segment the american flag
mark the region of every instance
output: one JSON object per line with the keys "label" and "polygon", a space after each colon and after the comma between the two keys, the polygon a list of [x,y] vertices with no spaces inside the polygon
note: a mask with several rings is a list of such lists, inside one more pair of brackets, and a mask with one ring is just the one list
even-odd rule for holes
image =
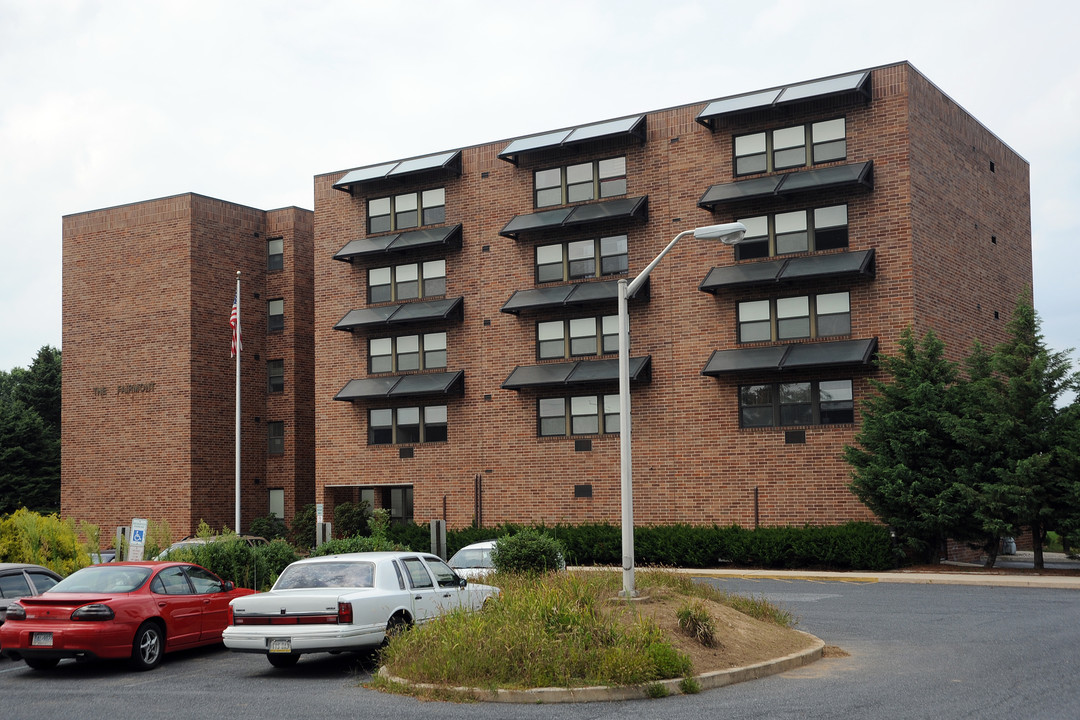
{"label": "american flag", "polygon": [[239,289],[237,289],[231,311],[229,323],[232,330],[231,350],[230,357],[235,357],[240,350],[242,350],[241,332],[239,316]]}

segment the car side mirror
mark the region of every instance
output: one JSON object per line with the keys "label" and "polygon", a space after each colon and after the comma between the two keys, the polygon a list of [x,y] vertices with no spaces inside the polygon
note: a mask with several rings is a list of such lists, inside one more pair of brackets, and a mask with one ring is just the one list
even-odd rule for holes
{"label": "car side mirror", "polygon": [[460,588],[464,588],[468,585],[468,581],[467,579],[463,577],[459,577],[459,586]]}
{"label": "car side mirror", "polygon": [[223,581],[222,586],[222,592],[229,592],[235,589],[235,584],[231,581]]}

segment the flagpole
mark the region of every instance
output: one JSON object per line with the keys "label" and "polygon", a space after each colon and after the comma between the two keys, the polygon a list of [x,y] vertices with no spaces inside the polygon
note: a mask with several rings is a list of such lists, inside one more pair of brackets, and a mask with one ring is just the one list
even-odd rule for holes
{"label": "flagpole", "polygon": [[237,274],[236,301],[236,322],[235,337],[236,341],[235,392],[235,438],[234,442],[235,452],[235,524],[234,529],[236,533],[240,535],[241,511],[241,427],[240,360],[242,346],[241,341],[240,314],[240,272],[238,269]]}

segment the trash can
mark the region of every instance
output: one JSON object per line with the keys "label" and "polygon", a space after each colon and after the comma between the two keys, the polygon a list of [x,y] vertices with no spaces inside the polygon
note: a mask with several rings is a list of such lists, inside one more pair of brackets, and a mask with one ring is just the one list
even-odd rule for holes
{"label": "trash can", "polygon": [[1001,554],[1006,555],[1015,555],[1017,554],[1015,541],[1013,537],[1004,537],[1002,540],[1002,545]]}

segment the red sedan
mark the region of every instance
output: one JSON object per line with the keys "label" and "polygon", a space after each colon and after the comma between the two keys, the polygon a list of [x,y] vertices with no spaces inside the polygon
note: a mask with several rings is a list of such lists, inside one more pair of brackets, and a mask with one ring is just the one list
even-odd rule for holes
{"label": "red sedan", "polygon": [[6,621],[0,628],[0,646],[4,655],[39,670],[54,668],[60,659],[129,658],[133,668],[146,671],[157,666],[165,652],[222,642],[222,631],[229,623],[229,602],[235,598],[255,591],[237,588],[200,566],[178,562],[124,562],[90,566],[74,573],[40,596],[22,598],[8,606]]}

